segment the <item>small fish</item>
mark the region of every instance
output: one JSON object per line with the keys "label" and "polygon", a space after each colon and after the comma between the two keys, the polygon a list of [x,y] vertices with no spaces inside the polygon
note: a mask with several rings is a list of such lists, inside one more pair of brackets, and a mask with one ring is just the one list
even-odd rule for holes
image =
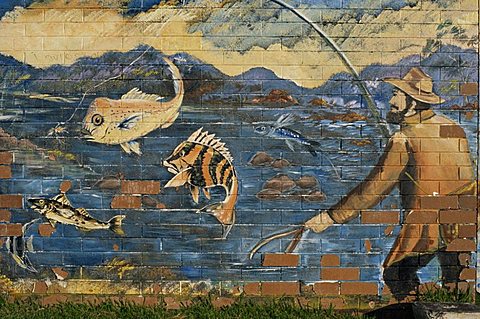
{"label": "small fish", "polygon": [[85,139],[92,142],[111,145],[120,145],[127,154],[134,153],[141,155],[140,145],[136,140],[159,128],[167,128],[173,124],[179,114],[179,110],[183,100],[184,94],[184,86],[180,72],[176,66],[168,59],[164,57],[165,62],[166,62],[173,77],[174,87],[176,95],[172,100],[164,102],[162,97],[154,94],[145,94],[137,88],[132,89],[118,100],[111,99],[104,97],[96,98],[91,104],[83,121],[82,133]]}
{"label": "small fish", "polygon": [[22,235],[17,237],[18,236],[9,236],[6,241],[5,245],[9,253],[17,264],[18,266],[31,272],[38,272],[32,264],[28,257],[26,253],[29,252],[33,252],[33,234],[28,239],[24,239],[26,234],[31,225],[40,220],[41,219],[35,219],[23,225],[22,230]]}
{"label": "small fish", "polygon": [[293,118],[292,114],[284,114],[277,119],[277,121],[272,124],[265,124],[254,128],[255,133],[266,136],[278,139],[284,140],[288,147],[295,153],[294,143],[298,144],[303,145],[312,156],[316,157],[317,153],[315,149],[319,147],[320,143],[309,139],[305,137],[299,132],[292,129],[285,127],[293,123]]}
{"label": "small fish", "polygon": [[222,238],[226,238],[235,222],[235,206],[238,195],[238,179],[234,168],[232,164],[233,158],[223,142],[219,139],[200,128],[191,135],[187,140],[178,145],[169,157],[162,162],[169,172],[175,175],[164,187],[177,187],[185,185],[190,187],[193,200],[198,204],[199,194],[199,190],[202,189],[206,197],[210,199],[209,187],[222,186],[226,192],[226,196],[224,202],[210,204],[196,212],[205,212],[216,217],[223,227],[223,234]]}
{"label": "small fish", "polygon": [[45,217],[54,228],[57,222],[68,225],[73,225],[83,231],[88,231],[102,229],[109,229],[119,235],[124,235],[124,232],[121,227],[122,222],[126,215],[118,215],[105,222],[97,220],[89,215],[87,211],[83,208],[73,208],[71,203],[63,192],[50,199],[42,198],[36,198],[28,199],[32,209]]}
{"label": "small fish", "polygon": [[[276,122],[272,123],[265,123],[262,125],[254,128],[255,133],[266,136],[278,139],[284,140],[289,149],[295,152],[294,143],[302,145],[312,156],[317,157],[317,150],[320,150],[320,143],[307,138],[299,132],[292,129],[285,127],[293,123],[294,119],[293,114],[283,114],[278,118]],[[334,171],[336,176],[340,179],[338,171],[329,157],[325,154],[323,154],[331,166]]]}

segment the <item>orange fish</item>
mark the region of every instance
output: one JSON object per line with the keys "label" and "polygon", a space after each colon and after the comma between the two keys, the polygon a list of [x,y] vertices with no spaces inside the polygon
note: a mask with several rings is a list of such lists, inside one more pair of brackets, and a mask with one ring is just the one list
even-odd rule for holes
{"label": "orange fish", "polygon": [[199,194],[199,189],[202,189],[207,198],[210,198],[209,188],[217,186],[222,186],[226,192],[226,196],[224,202],[210,204],[196,212],[205,212],[216,217],[223,227],[223,238],[226,238],[228,234],[235,222],[235,206],[238,195],[238,179],[234,168],[232,164],[233,158],[223,142],[214,135],[200,129],[196,131],[184,142],[177,146],[170,156],[164,160],[163,164],[168,170],[175,175],[164,187],[178,187],[187,184],[190,188],[193,200],[198,204]]}
{"label": "orange fish", "polygon": [[164,57],[169,69],[172,74],[176,96],[169,101],[163,101],[163,97],[153,94],[148,94],[144,93],[137,88],[134,88],[117,100],[104,97],[96,98],[91,104],[83,121],[82,133],[84,134],[84,138],[92,142],[111,145],[120,145],[125,152],[130,154],[131,152],[141,155],[140,145],[136,140],[159,128],[167,128],[173,124],[179,114],[179,110],[183,100],[184,94],[184,84],[179,69],[168,59]]}

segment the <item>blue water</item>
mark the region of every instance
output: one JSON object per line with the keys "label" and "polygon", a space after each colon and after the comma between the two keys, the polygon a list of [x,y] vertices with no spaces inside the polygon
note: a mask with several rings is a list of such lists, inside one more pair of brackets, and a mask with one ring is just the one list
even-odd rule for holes
{"label": "blue water", "polygon": [[[13,180],[0,180],[0,193],[23,194],[25,198],[55,196],[62,180],[70,180],[74,184],[67,194],[74,207],[85,207],[94,218],[106,220],[117,214],[127,214],[124,224],[125,236],[121,237],[109,231],[82,232],[70,225],[59,225],[51,238],[39,237],[34,225],[28,235],[33,234],[35,252],[29,255],[33,264],[40,270],[40,274],[31,274],[17,267],[3,250],[4,262],[0,267],[1,271],[19,277],[49,276],[49,267],[62,266],[80,277],[78,270],[81,266],[90,276],[103,276],[94,272],[94,268],[117,258],[139,266],[163,266],[171,268],[176,278],[186,279],[237,280],[300,280],[311,282],[320,280],[320,257],[324,254],[339,254],[343,266],[361,267],[361,279],[367,281],[381,280],[380,266],[388,253],[399,230],[398,225],[391,236],[384,236],[385,225],[360,225],[358,219],[343,225],[335,225],[321,234],[307,233],[295,252],[301,255],[301,266],[294,268],[261,268],[261,253],[249,260],[248,255],[253,246],[262,238],[300,224],[335,203],[366,176],[378,159],[386,142],[376,124],[364,121],[351,123],[299,121],[291,126],[306,136],[321,143],[322,155],[315,158],[299,146],[293,153],[283,141],[254,134],[255,123],[274,121],[283,113],[292,113],[307,118],[313,108],[292,107],[279,109],[264,107],[199,106],[183,106],[179,118],[170,128],[153,132],[140,140],[144,155],[126,155],[119,146],[108,146],[86,142],[78,137],[81,121],[91,100],[86,99],[65,126],[67,132],[60,136],[47,136],[50,129],[70,118],[78,102],[71,105],[13,97],[2,105],[1,114],[14,114],[15,118],[3,119],[0,126],[15,137],[28,139],[44,149],[58,149],[75,155],[76,161],[50,160],[28,151],[15,150],[15,163],[13,167]],[[223,200],[225,194],[220,188],[215,190],[209,202],[202,194],[200,203],[195,205],[187,189],[162,189],[161,194],[151,196],[166,205],[167,209],[110,210],[111,199],[121,191],[100,189],[94,185],[104,176],[123,174],[126,179],[159,179],[163,187],[172,176],[161,164],[174,148],[200,126],[221,138],[231,152],[240,182],[236,223],[226,240],[221,240],[221,227],[212,216],[195,214],[196,209],[213,202]],[[279,173],[287,174],[294,179],[311,174],[318,179],[320,189],[327,195],[324,202],[290,201],[264,201],[255,197],[265,182]],[[283,169],[250,166],[249,161],[259,151],[265,151],[273,157],[288,160],[293,165]],[[472,154],[476,154],[475,145],[476,118],[468,120],[457,110],[445,114],[461,123],[468,133]],[[13,211],[12,222],[25,223],[40,216],[27,207]],[[282,252],[290,242],[287,238],[269,243],[261,251]],[[398,192],[394,191],[391,196],[377,206],[384,210],[399,206]],[[438,279],[438,270],[434,262],[420,273],[422,280]],[[339,171],[341,179],[336,176],[326,156],[332,161]],[[351,140],[367,141],[371,143],[358,147]],[[364,242],[369,239],[372,249],[366,252]],[[359,113],[369,115],[365,109],[355,109]]]}

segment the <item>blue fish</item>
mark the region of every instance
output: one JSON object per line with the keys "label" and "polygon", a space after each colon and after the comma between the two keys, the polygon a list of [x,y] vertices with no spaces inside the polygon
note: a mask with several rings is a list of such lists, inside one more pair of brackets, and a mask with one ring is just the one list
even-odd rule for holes
{"label": "blue fish", "polygon": [[[270,137],[272,138],[284,140],[289,149],[295,152],[294,144],[300,145],[304,147],[312,156],[317,157],[317,151],[321,152],[320,147],[320,143],[310,139],[304,136],[299,132],[295,130],[285,127],[294,123],[294,116],[291,114],[283,114],[278,118],[276,122],[272,123],[263,123],[263,125],[254,127],[254,132],[261,135]],[[323,154],[332,167],[337,177],[340,177],[336,168],[333,164],[329,157]]]}
{"label": "blue fish", "polygon": [[295,152],[294,144],[302,145],[312,156],[316,157],[317,155],[316,148],[320,147],[320,143],[307,138],[298,131],[285,127],[293,123],[294,118],[292,114],[284,114],[277,119],[277,121],[272,124],[265,124],[254,128],[255,133],[273,138],[280,139],[284,140],[288,147],[294,152]]}

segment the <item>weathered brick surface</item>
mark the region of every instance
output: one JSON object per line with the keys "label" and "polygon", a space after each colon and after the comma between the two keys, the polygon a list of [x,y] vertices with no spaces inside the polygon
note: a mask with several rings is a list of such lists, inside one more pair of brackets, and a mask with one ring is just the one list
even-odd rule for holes
{"label": "weathered brick surface", "polygon": [[338,255],[326,254],[321,257],[321,266],[324,267],[336,267],[340,266],[340,258]]}
{"label": "weathered brick surface", "polygon": [[269,266],[273,266],[294,267],[298,266],[299,262],[299,255],[293,254],[265,254],[264,257],[262,265],[267,267]]}
{"label": "weathered brick surface", "polygon": [[11,218],[11,214],[12,215],[10,211],[6,210],[0,210],[0,222],[9,222]]}
{"label": "weathered brick surface", "polygon": [[340,291],[342,295],[377,295],[378,293],[378,286],[376,283],[368,282],[343,282],[340,287]]}
{"label": "weathered brick surface", "polygon": [[300,282],[261,282],[261,291],[262,295],[267,296],[281,296],[285,295],[287,296],[296,295],[300,295]]}
{"label": "weathered brick surface", "polygon": [[[97,303],[106,299],[152,305],[163,301],[168,309],[177,309],[195,296],[214,292],[211,301],[218,308],[232,303],[234,296],[261,297],[291,295],[301,305],[308,305],[308,297],[325,306],[368,309],[417,298],[413,293],[404,299],[389,288],[384,261],[398,242],[399,260],[410,263],[424,277],[440,283],[443,275],[439,259],[428,264],[426,254],[445,247],[448,252],[458,252],[458,261],[465,266],[459,286],[475,288],[478,210],[475,180],[478,160],[478,45],[471,38],[478,33],[478,0],[408,1],[335,1],[306,1],[293,3],[341,47],[341,56],[308,25],[283,7],[263,1],[116,1],[34,1],[14,0],[0,2],[0,72],[2,79],[0,122],[0,245],[10,236],[33,236],[34,252],[27,252],[38,274],[20,268],[4,247],[0,249],[1,273],[8,276],[17,295],[40,294],[45,306],[67,300]],[[403,78],[414,66],[427,74],[420,83],[411,83],[410,97],[439,95],[445,102],[433,98],[430,110],[419,111],[400,126],[390,125],[386,135],[369,107],[379,107],[383,118],[388,112],[395,86],[384,78]],[[47,218],[32,209],[28,198],[52,199],[61,191],[70,202],[62,213],[77,213],[52,227]],[[169,104],[176,92],[172,77],[183,79],[185,92],[178,114],[153,114]],[[297,228],[324,210],[336,220],[324,219],[325,230],[306,229],[302,234],[277,235]],[[201,127],[211,136],[197,136],[199,147],[193,151],[191,144],[170,159],[182,159],[167,170],[169,155]],[[123,141],[101,141],[84,138],[112,122]],[[89,232],[81,227],[82,207],[103,226]],[[273,235],[279,236],[250,256],[253,246]],[[342,57],[352,64],[362,80],[355,79]],[[154,97],[134,93],[133,88],[165,98],[154,102]],[[179,69],[179,75],[164,63],[165,56]],[[381,156],[387,145],[393,147],[388,156]],[[118,119],[102,113],[114,110]],[[429,283],[419,286],[420,290],[435,286]],[[116,215],[125,215],[120,226]],[[167,115],[172,123],[160,123]],[[224,232],[234,220],[229,235]],[[104,138],[116,134],[106,130]],[[351,199],[352,191],[362,195]],[[207,141],[214,136],[222,141]]]}
{"label": "weathered brick surface", "polygon": [[340,284],[337,282],[320,282],[314,284],[314,290],[315,294],[320,295],[338,295],[340,291]]}
{"label": "weathered brick surface", "polygon": [[359,280],[360,278],[360,272],[359,268],[345,267],[341,268],[325,268],[321,270],[321,279],[324,280]]}
{"label": "weathered brick surface", "polygon": [[133,196],[124,195],[120,196],[116,196],[112,199],[111,206],[112,209],[136,209],[141,208],[141,197],[137,196]]}
{"label": "weathered brick surface", "polygon": [[367,224],[398,224],[399,220],[399,213],[396,211],[363,211],[361,215],[361,219],[362,223]]}
{"label": "weathered brick surface", "polygon": [[158,181],[141,181],[123,180],[121,183],[121,192],[125,194],[158,194],[160,191],[160,182]]}
{"label": "weathered brick surface", "polygon": [[22,208],[23,204],[23,199],[21,195],[0,195],[0,208]]}
{"label": "weathered brick surface", "polygon": [[0,165],[0,179],[8,179],[12,177],[12,171],[10,166],[8,166]]}
{"label": "weathered brick surface", "polygon": [[8,165],[13,163],[13,153],[9,152],[0,152],[0,164],[3,165]]}
{"label": "weathered brick surface", "polygon": [[22,225],[20,224],[0,224],[0,236],[21,236],[23,232],[22,231]]}

